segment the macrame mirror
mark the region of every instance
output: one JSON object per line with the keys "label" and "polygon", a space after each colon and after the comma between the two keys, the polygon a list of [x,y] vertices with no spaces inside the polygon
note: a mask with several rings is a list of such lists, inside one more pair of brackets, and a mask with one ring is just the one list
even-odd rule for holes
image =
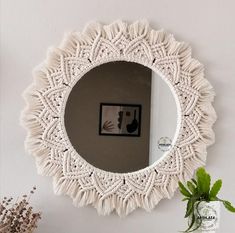
{"label": "macrame mirror", "polygon": [[48,55],[47,59],[35,73],[34,83],[26,90],[25,95],[27,106],[23,113],[23,122],[28,131],[26,146],[30,153],[35,156],[39,174],[53,177],[54,190],[56,194],[65,194],[71,197],[75,206],[93,205],[100,214],[106,215],[115,210],[119,215],[125,216],[138,207],[148,210],[153,209],[162,198],[171,198],[176,190],[179,180],[183,181],[191,177],[196,168],[205,164],[207,146],[214,142],[214,136],[212,128],[216,115],[211,104],[214,97],[213,89],[209,83],[204,77],[202,65],[196,60],[191,57],[191,48],[183,42],[177,42],[172,35],[163,30],[157,31],[153,29],[144,21],[140,21],[129,24],[122,21],[118,21],[108,25],[103,25],[96,23],[89,24],[82,33],[75,32],[66,37],[60,47],[52,49]]}

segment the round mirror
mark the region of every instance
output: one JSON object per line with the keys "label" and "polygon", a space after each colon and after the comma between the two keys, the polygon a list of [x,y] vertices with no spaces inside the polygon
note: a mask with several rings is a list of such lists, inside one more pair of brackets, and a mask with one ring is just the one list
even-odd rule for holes
{"label": "round mirror", "polygon": [[177,121],[177,109],[175,100],[172,91],[164,80],[157,74],[150,69],[142,65],[132,62],[118,61],[103,64],[94,68],[85,74],[73,87],[66,102],[64,122],[66,131],[72,145],[77,152],[88,162],[94,166],[106,171],[123,173],[135,171],[146,167],[152,164],[164,156],[171,148],[175,138]]}
{"label": "round mirror", "polygon": [[25,92],[24,96],[27,103],[22,115],[22,122],[28,132],[25,144],[27,149],[35,158],[39,174],[54,176],[53,183],[55,193],[69,195],[76,206],[82,206],[90,204],[95,207],[100,214],[106,215],[115,210],[121,216],[125,216],[138,207],[144,208],[149,211],[163,198],[171,198],[178,186],[178,181],[188,180],[199,166],[204,165],[206,161],[206,147],[214,142],[214,134],[212,128],[216,115],[212,105],[214,90],[208,81],[204,78],[203,65],[191,56],[191,49],[186,43],[176,41],[173,35],[163,30],[156,30],[150,27],[146,21],[138,21],[131,23],[119,21],[107,25],[103,25],[96,22],[90,24],[81,32],[74,32],[65,37],[60,47],[51,50],[46,60],[35,74],[35,80]]}

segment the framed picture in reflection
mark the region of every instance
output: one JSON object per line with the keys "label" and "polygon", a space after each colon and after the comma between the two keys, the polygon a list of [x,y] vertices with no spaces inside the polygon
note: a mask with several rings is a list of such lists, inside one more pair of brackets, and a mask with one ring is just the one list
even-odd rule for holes
{"label": "framed picture in reflection", "polygon": [[108,103],[101,103],[100,106],[99,132],[99,135],[120,136],[133,136],[138,137],[140,136],[141,126],[141,105],[137,104],[128,104]]}

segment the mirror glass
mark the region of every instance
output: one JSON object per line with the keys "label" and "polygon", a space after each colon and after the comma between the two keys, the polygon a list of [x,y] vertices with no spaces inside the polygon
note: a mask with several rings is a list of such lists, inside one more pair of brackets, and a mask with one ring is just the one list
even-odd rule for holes
{"label": "mirror glass", "polygon": [[177,109],[175,100],[172,92],[166,82],[157,74],[150,69],[142,65],[136,63],[123,61],[117,61],[103,64],[94,68],[88,72],[75,84],[70,93],[66,104],[64,121],[67,134],[74,149],[88,162],[94,166],[106,171],[123,173],[135,171],[146,167],[152,164],[163,156],[171,147],[175,137],[177,121]]}

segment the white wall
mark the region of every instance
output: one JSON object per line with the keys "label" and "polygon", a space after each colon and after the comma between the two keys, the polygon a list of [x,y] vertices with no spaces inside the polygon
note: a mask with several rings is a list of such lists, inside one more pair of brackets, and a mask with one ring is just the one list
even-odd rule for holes
{"label": "white wall", "polygon": [[[122,18],[129,21],[141,18],[148,18],[154,28],[164,28],[175,34],[177,39],[187,41],[192,45],[195,57],[205,64],[207,77],[213,85],[217,93],[217,97],[214,105],[218,114],[218,120],[214,128],[216,133],[216,144],[210,147],[207,169],[215,177],[224,178],[224,187],[221,195],[235,202],[235,145],[234,141],[235,135],[235,32],[234,25],[235,17],[234,12],[235,4],[234,0],[199,0],[195,1],[183,0],[151,0],[147,1],[139,0],[84,0],[34,0],[1,0],[1,107],[0,111],[1,115],[0,195],[12,195],[16,196],[29,190],[33,185],[37,185],[38,191],[32,201],[37,208],[43,212],[43,217],[38,232],[45,233],[90,233],[95,232],[109,233],[139,233],[148,232],[173,233],[183,229],[186,222],[183,218],[185,205],[180,202],[181,198],[178,192],[173,199],[162,201],[152,213],[147,213],[139,209],[125,219],[121,219],[115,215],[104,217],[97,216],[95,208],[87,207],[78,209],[72,206],[70,199],[66,197],[54,196],[52,189],[51,178],[38,176],[36,170],[33,159],[25,153],[23,143],[26,133],[19,125],[19,116],[24,104],[20,94],[32,82],[31,69],[45,58],[46,50],[48,46],[59,43],[65,31],[69,31],[73,29],[81,30],[87,21],[96,20],[107,23],[118,18]],[[221,228],[219,233],[232,233],[235,229],[235,216],[223,210]]]}

